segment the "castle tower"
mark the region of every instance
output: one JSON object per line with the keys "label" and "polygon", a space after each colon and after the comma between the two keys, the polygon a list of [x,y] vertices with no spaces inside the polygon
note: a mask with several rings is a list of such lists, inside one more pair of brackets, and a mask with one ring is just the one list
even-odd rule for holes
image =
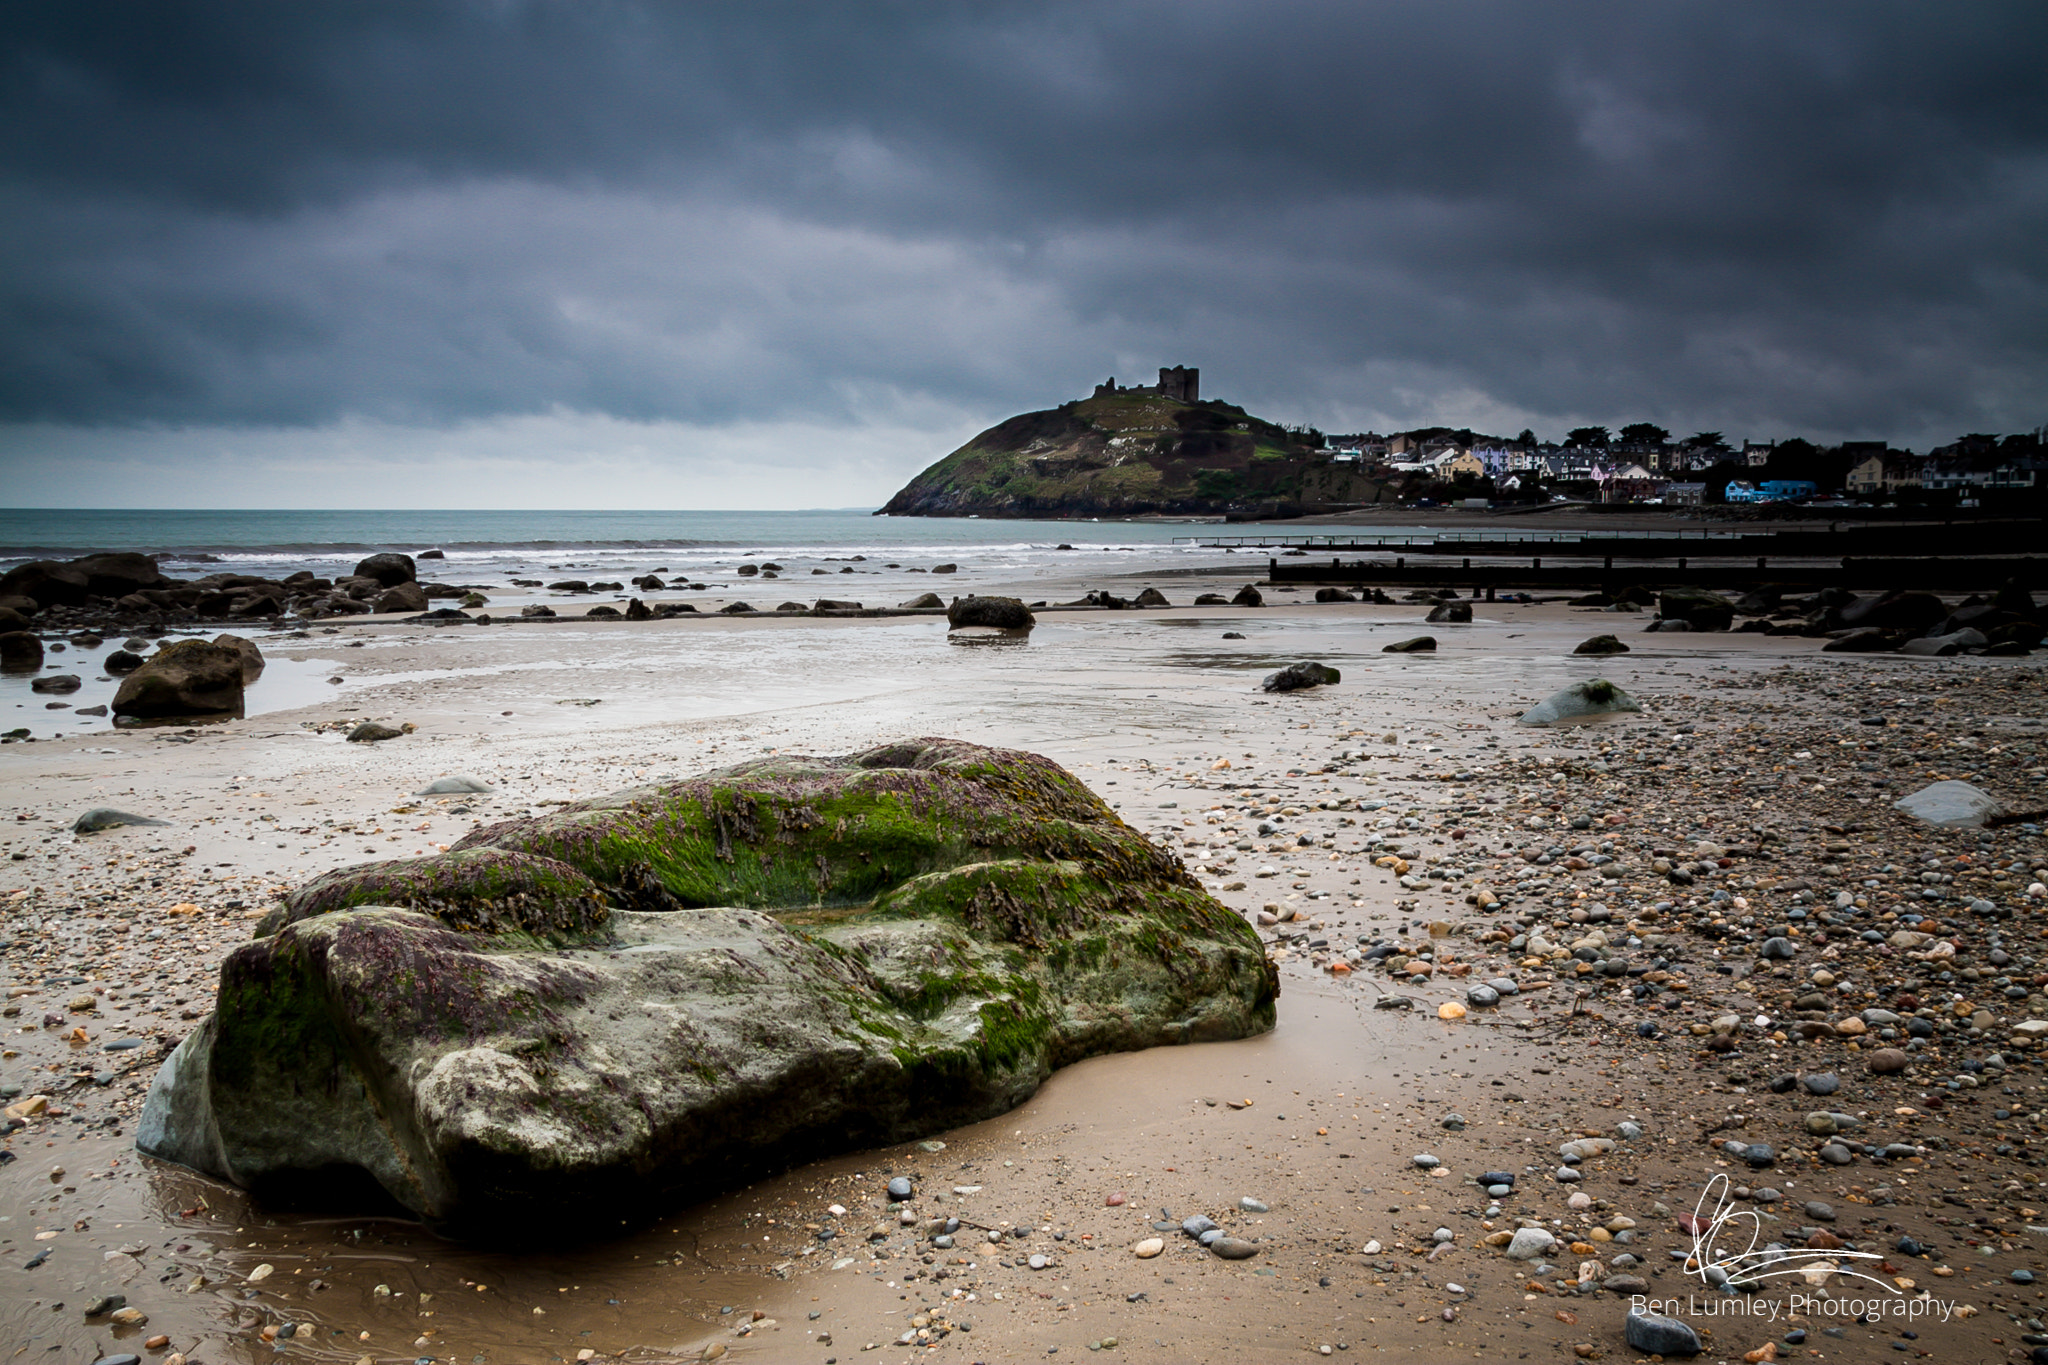
{"label": "castle tower", "polygon": [[1190,403],[1199,401],[1199,368],[1175,366],[1160,369],[1158,388],[1162,396]]}

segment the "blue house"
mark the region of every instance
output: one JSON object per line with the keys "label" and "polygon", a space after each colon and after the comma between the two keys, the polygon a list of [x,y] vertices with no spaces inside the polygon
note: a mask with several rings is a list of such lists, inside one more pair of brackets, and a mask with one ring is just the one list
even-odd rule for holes
{"label": "blue house", "polygon": [[1724,497],[1730,503],[1766,503],[1800,500],[1818,495],[1817,482],[1802,480],[1767,480],[1753,486],[1745,481],[1732,481],[1725,486]]}

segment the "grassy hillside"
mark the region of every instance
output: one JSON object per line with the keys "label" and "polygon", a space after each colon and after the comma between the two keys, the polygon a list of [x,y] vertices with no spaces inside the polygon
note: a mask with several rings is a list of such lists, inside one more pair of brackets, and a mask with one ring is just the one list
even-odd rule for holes
{"label": "grassy hillside", "polygon": [[1218,514],[1281,505],[1372,502],[1380,490],[1350,467],[1328,465],[1326,452],[1306,446],[1298,437],[1231,404],[1213,401],[1191,403],[1134,391],[1078,400],[1054,409],[1021,414],[985,431],[914,478],[880,510],[893,515],[1042,517],[1125,516],[1147,513]]}

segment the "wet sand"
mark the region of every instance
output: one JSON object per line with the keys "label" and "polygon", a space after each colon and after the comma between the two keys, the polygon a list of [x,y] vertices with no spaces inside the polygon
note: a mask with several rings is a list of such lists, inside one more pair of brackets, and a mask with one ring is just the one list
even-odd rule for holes
{"label": "wet sand", "polygon": [[[1803,638],[1629,634],[1631,619],[1549,606],[1478,605],[1473,626],[1422,626],[1423,607],[1315,606],[1272,593],[1269,607],[1049,615],[1027,645],[961,647],[934,620],[697,620],[441,630],[372,623],[262,645],[334,696],[217,726],[130,732],[0,749],[10,861],[0,863],[9,1016],[1,1078],[55,1108],[8,1137],[0,1186],[0,1331],[30,1360],[136,1350],[146,1358],[499,1361],[660,1358],[1025,1360],[1108,1349],[1154,1360],[1282,1360],[1313,1353],[1568,1358],[1577,1344],[1620,1359],[1623,1297],[1567,1285],[1583,1257],[1559,1251],[1546,1278],[1480,1244],[1524,1215],[1574,1235],[1616,1213],[1635,1218],[1658,1296],[1699,1290],[1664,1258],[1687,1243],[1671,1222],[1727,1158],[1699,1135],[1724,1108],[1816,1103],[1756,1094],[1712,1055],[1631,1043],[1633,1015],[1533,985],[1501,1009],[1440,1021],[1495,923],[1455,891],[1402,887],[1369,844],[1388,836],[1445,858],[1456,825],[1502,856],[1529,812],[1586,805],[1624,831],[1699,815],[1662,780],[1588,773],[1607,748],[1669,744],[1740,777],[1763,769],[1737,728],[1776,706],[1786,735],[1837,732],[1833,687],[1993,689],[2012,724],[2040,719],[2040,670],[2023,660],[1835,658]],[[155,1064],[209,1006],[212,974],[277,888],[350,861],[431,851],[481,822],[774,749],[838,753],[908,734],[943,734],[1048,753],[1187,860],[1228,906],[1297,913],[1267,931],[1284,976],[1279,1028],[1261,1038],[1097,1059],[1065,1069],[1015,1113],[917,1144],[826,1160],[652,1219],[622,1210],[620,1237],[599,1245],[452,1246],[403,1221],[280,1213],[132,1151],[133,1120]],[[2029,1234],[2004,1230],[1941,1285],[1978,1313],[1918,1329],[1920,1346],[1955,1360],[2002,1358],[2042,1306],[2005,1272],[2040,1265]],[[1569,731],[1520,730],[1512,718],[1544,694],[1598,672],[1642,698],[1647,712]],[[1775,1171],[1788,1199],[1825,1197],[1876,1222],[1932,1238],[1942,1204],[1906,1209],[1872,1196],[1871,1172]],[[1402,934],[1454,943],[1440,978],[1326,971],[1327,948]],[[1154,1260],[1130,1252],[1163,1214],[1207,1214],[1261,1247],[1252,1261],[1222,1262],[1174,1232]],[[1594,1210],[1569,1210],[1556,1144],[1640,1121],[1649,1135],[1587,1165]],[[914,1176],[916,1212],[1006,1234],[937,1254],[880,1196],[891,1174]],[[1816,1320],[1808,1355],[1891,1359],[1896,1331],[1851,1321],[1832,1339]],[[1345,682],[1310,694],[1259,695],[1260,675],[1300,657],[1336,664]],[[1888,801],[1803,787],[1771,796],[1811,820],[1841,802],[1874,820]],[[1751,982],[1705,973],[1696,1016],[1758,1007]],[[69,818],[111,804],[172,822],[74,838]],[[414,722],[417,733],[376,746],[343,744],[331,725],[357,716]],[[485,798],[421,799],[409,794],[446,772],[472,772],[498,788]],[[1636,652],[1592,665],[1568,652],[1587,635],[1620,629]],[[1722,1325],[1712,1353],[1731,1360],[1787,1329]],[[1470,1177],[1490,1168],[1524,1173],[1496,1217]],[[148,1314],[131,1329],[83,1313],[109,1292]],[[1268,809],[1313,840],[1282,847],[1251,828]],[[1436,655],[1383,655],[1384,644],[1426,631],[1442,642]],[[1865,1111],[1912,1100],[1872,1083]],[[1455,1233],[1451,1249],[1427,1256],[1436,1226]],[[1209,585],[1161,581],[1177,602]]]}

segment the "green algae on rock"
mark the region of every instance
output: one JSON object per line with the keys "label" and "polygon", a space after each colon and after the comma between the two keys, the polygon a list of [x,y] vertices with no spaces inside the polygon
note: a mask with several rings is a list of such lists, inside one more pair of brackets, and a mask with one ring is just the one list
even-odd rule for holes
{"label": "green algae on rock", "polygon": [[153,1086],[136,1141],[142,1149],[275,1198],[353,1180],[456,1232],[607,1226],[774,1166],[863,1145],[901,1141],[1000,1113],[1027,1099],[1055,1068],[1089,1056],[1162,1044],[1243,1037],[1272,1027],[1278,978],[1254,932],[1070,774],[1038,755],[925,738],[836,759],[780,755],[668,785],[638,788],[477,831],[445,855],[341,869],[294,892],[225,963],[216,1012],[171,1055]]}

